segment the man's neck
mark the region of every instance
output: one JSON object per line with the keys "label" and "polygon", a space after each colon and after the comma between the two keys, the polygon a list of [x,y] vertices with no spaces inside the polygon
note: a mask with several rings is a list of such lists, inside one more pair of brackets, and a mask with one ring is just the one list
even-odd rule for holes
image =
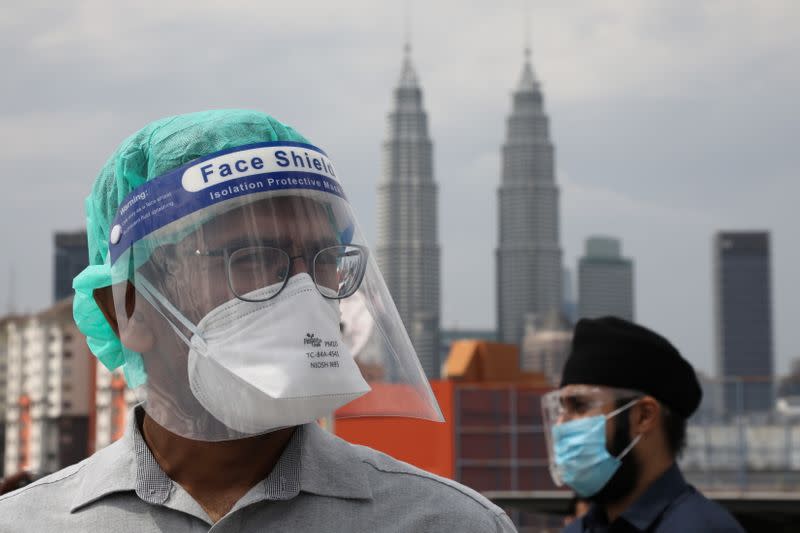
{"label": "man's neck", "polygon": [[662,476],[674,463],[674,459],[670,457],[666,457],[659,461],[643,462],[648,465],[643,468],[634,488],[627,496],[616,502],[606,504],[603,506],[607,516],[609,525],[613,522],[642,496],[652,484]]}
{"label": "man's neck", "polygon": [[258,436],[228,441],[210,442],[191,440],[169,432],[145,414],[141,426],[143,436],[157,463],[168,476],[182,487],[205,509],[212,521],[216,522],[230,510],[233,506],[248,490],[267,477],[274,467],[295,430],[293,427]]}

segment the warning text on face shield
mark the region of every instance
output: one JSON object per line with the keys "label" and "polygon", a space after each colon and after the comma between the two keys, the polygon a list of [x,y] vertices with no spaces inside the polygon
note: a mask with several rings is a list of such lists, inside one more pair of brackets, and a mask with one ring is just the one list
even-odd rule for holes
{"label": "warning text on face shield", "polygon": [[159,214],[168,209],[173,208],[175,204],[171,193],[167,192],[155,198],[148,199],[147,194],[143,192],[138,194],[125,204],[120,210],[120,217],[117,222],[121,227],[124,234],[133,231],[141,224],[148,224],[153,217],[157,217]]}

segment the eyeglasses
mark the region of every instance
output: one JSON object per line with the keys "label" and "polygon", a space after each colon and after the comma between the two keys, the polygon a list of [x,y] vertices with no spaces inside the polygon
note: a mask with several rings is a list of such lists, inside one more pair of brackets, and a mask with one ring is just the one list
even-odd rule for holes
{"label": "eyeglasses", "polygon": [[603,388],[594,386],[580,386],[574,386],[569,390],[558,390],[545,394],[542,398],[542,407],[545,418],[555,423],[566,421],[577,418],[581,418],[602,413],[607,406],[620,406],[644,395],[640,392],[626,389],[606,388],[604,393]]}
{"label": "eyeglasses", "polygon": [[265,246],[257,246],[194,252],[199,256],[222,256],[225,260],[226,275],[229,287],[235,296],[243,301],[254,302],[263,302],[276,297],[286,286],[295,261],[302,260],[322,296],[329,299],[341,299],[349,297],[357,291],[361,284],[366,270],[368,250],[362,246],[350,244],[330,246],[320,249],[314,253],[291,256],[283,249]]}
{"label": "eyeglasses", "polygon": [[607,405],[615,405],[624,404],[638,398],[640,396],[635,396],[607,399],[594,399],[576,395],[562,397],[558,413],[560,417],[572,418],[585,416]]}

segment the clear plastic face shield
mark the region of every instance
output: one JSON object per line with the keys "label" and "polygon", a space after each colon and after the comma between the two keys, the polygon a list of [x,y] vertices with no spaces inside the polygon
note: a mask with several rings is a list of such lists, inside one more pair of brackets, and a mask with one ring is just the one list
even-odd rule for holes
{"label": "clear plastic face shield", "polygon": [[146,183],[121,202],[110,236],[114,304],[123,349],[140,355],[141,371],[136,383],[130,383],[149,416],[168,430],[194,440],[216,441],[242,438],[327,417],[349,403],[337,416],[406,416],[442,421],[441,413],[406,332],[329,159],[319,148],[299,143],[274,142],[248,146],[209,155]]}
{"label": "clear plastic face shield", "polygon": [[567,385],[560,389],[546,394],[541,399],[544,431],[548,454],[548,464],[553,481],[558,486],[563,486],[572,476],[565,469],[565,465],[561,464],[554,436],[554,427],[595,417],[602,421],[610,419],[617,415],[621,415],[645,394],[638,391],[627,389],[588,385]]}

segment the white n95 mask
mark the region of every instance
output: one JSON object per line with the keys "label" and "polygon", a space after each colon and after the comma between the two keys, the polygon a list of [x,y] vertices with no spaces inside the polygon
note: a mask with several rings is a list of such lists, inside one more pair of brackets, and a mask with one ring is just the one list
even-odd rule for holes
{"label": "white n95 mask", "polygon": [[[263,302],[250,302],[234,299],[214,309],[199,322],[192,337],[188,360],[188,374],[191,391],[202,406],[218,420],[235,431],[247,434],[255,434],[314,421],[369,391],[370,387],[363,378],[340,334],[338,301],[322,298],[309,274],[298,274],[289,279],[286,286],[277,297]],[[254,299],[259,292],[274,292],[275,287],[266,287],[249,294]]]}

